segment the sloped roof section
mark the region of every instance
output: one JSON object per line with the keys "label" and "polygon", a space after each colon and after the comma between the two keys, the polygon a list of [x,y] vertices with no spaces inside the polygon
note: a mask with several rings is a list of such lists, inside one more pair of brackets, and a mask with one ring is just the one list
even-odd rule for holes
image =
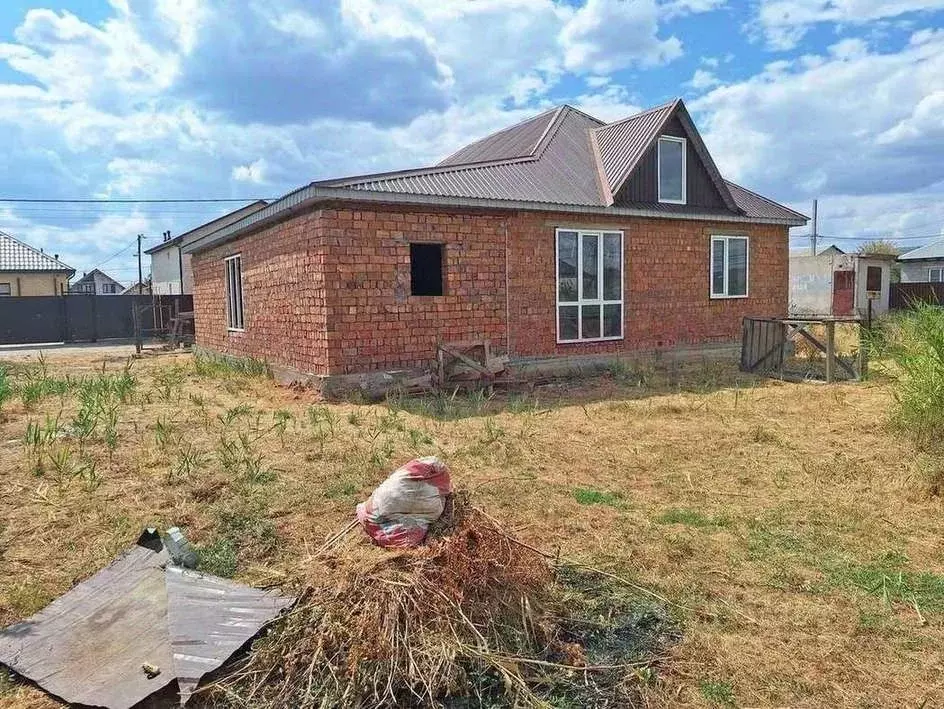
{"label": "sloped roof section", "polygon": [[738,209],[747,217],[762,219],[776,219],[786,221],[794,221],[805,223],[808,217],[787,207],[738,185],[729,181],[724,181]]}
{"label": "sloped roof section", "polygon": [[0,271],[27,271],[68,272],[73,275],[76,270],[65,264],[53,256],[45,253],[3,232],[0,232]]}
{"label": "sloped roof section", "polygon": [[902,254],[897,259],[901,261],[929,259],[944,259],[944,239],[942,239],[914,249]]}
{"label": "sloped roof section", "polygon": [[673,101],[634,115],[622,120],[595,129],[595,139],[598,145],[600,164],[612,195],[616,193],[631,173],[633,169],[673,112],[678,101]]}
{"label": "sloped roof section", "polygon": [[260,210],[266,206],[267,202],[263,200],[258,200],[245,206],[214,219],[146,250],[144,253],[151,255],[169,247],[178,245],[183,242],[190,243],[198,240],[243,218]]}
{"label": "sloped roof section", "polygon": [[604,206],[605,202],[597,176],[597,169],[589,138],[589,131],[601,125],[599,121],[567,105],[554,114],[554,118],[536,147],[534,156],[525,159],[511,158],[495,162],[439,166],[417,170],[386,173],[315,183],[319,186],[406,194],[539,202],[551,205],[587,205]]}
{"label": "sloped roof section", "polygon": [[460,149],[440,162],[438,166],[457,165],[534,157],[540,143],[564,107],[557,107],[492,134]]}

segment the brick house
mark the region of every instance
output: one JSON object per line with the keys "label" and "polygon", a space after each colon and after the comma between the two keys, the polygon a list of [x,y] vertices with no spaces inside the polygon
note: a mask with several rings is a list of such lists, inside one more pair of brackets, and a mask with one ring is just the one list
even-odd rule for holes
{"label": "brick house", "polygon": [[681,100],[677,100],[608,125],[567,105],[556,108],[468,145],[433,167],[315,182],[222,229],[184,243],[183,251],[192,254],[197,345],[217,352],[265,359],[273,364],[318,376],[428,367],[439,341],[488,340],[514,358],[623,353],[730,342],[737,340],[744,315],[786,315],[788,304],[789,227],[805,224],[807,217],[722,178]]}

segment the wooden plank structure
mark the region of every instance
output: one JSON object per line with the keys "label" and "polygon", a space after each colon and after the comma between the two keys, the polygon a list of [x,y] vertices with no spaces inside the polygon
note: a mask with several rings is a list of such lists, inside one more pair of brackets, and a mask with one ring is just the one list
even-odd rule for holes
{"label": "wooden plank structure", "polygon": [[433,379],[435,384],[441,386],[448,383],[475,381],[486,383],[494,381],[495,377],[505,371],[508,359],[504,356],[493,356],[489,340],[477,340],[467,342],[445,343],[440,342],[437,346],[435,369]]}
{"label": "wooden plank structure", "polygon": [[[773,375],[783,379],[817,379],[808,372],[801,375],[790,371],[788,353],[795,341],[803,340],[825,356],[825,381],[830,384],[838,379],[859,381],[867,373],[867,327],[860,317],[854,316],[841,317],[829,316],[798,316],[783,318],[744,318],[742,329],[741,369],[746,372]],[[835,332],[837,323],[854,324],[858,327],[859,340],[857,355],[854,363],[846,361],[836,353]],[[823,340],[811,332],[812,326],[822,326],[825,333]]]}

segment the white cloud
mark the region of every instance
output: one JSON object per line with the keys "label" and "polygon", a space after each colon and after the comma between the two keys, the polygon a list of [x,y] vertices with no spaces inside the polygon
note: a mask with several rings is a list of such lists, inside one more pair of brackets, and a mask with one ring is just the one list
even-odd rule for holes
{"label": "white cloud", "polygon": [[586,4],[578,10],[560,32],[560,43],[564,58],[564,66],[571,71],[587,71],[600,74],[610,73],[633,65],[654,66],[670,62],[682,55],[682,43],[676,36],[659,39],[658,32],[659,8],[654,0],[587,0]]}
{"label": "white cloud", "polygon": [[268,164],[265,159],[261,157],[250,164],[234,167],[232,171],[232,177],[235,181],[256,184],[261,184],[266,182],[266,177],[268,170]]}
{"label": "white cloud", "polygon": [[722,83],[715,74],[709,71],[699,68],[695,70],[692,78],[686,83],[694,90],[699,91],[711,88]]}
{"label": "white cloud", "polygon": [[757,16],[752,22],[753,29],[763,34],[770,48],[780,50],[793,49],[812,27],[820,23],[832,23],[859,25],[877,20],[898,17],[907,13],[944,9],[944,0],[761,0]]}

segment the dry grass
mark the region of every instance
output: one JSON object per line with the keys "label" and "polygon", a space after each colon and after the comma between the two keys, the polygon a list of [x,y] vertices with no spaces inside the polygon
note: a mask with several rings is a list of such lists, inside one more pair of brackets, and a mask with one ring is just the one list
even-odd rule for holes
{"label": "dry grass", "polygon": [[[185,355],[140,360],[129,370],[134,382],[125,402],[106,396],[90,434],[74,385],[52,385],[27,408],[16,394],[0,412],[0,624],[23,617],[102,566],[136,537],[142,526],[179,524],[203,550],[206,567],[254,583],[294,582],[313,563],[312,555],[394,465],[417,455],[439,454],[479,504],[525,542],[623,575],[669,599],[684,634],[659,672],[634,677],[641,700],[651,705],[936,706],[944,702],[940,649],[944,636],[944,549],[938,533],[943,504],[926,481],[939,464],[886,425],[893,394],[883,382],[855,385],[784,384],[747,380],[726,367],[695,365],[680,373],[627,364],[599,380],[492,398],[458,395],[399,401],[396,406],[321,403],[310,393],[280,389],[264,378],[201,367]],[[99,375],[102,361],[49,358],[46,379]],[[52,706],[40,693],[0,678],[0,707]],[[35,364],[16,362],[10,376],[16,387],[39,377]],[[374,553],[364,538],[350,537],[345,554]],[[105,361],[106,374],[121,376],[125,361]],[[60,432],[50,441],[40,435],[49,428]]]}

